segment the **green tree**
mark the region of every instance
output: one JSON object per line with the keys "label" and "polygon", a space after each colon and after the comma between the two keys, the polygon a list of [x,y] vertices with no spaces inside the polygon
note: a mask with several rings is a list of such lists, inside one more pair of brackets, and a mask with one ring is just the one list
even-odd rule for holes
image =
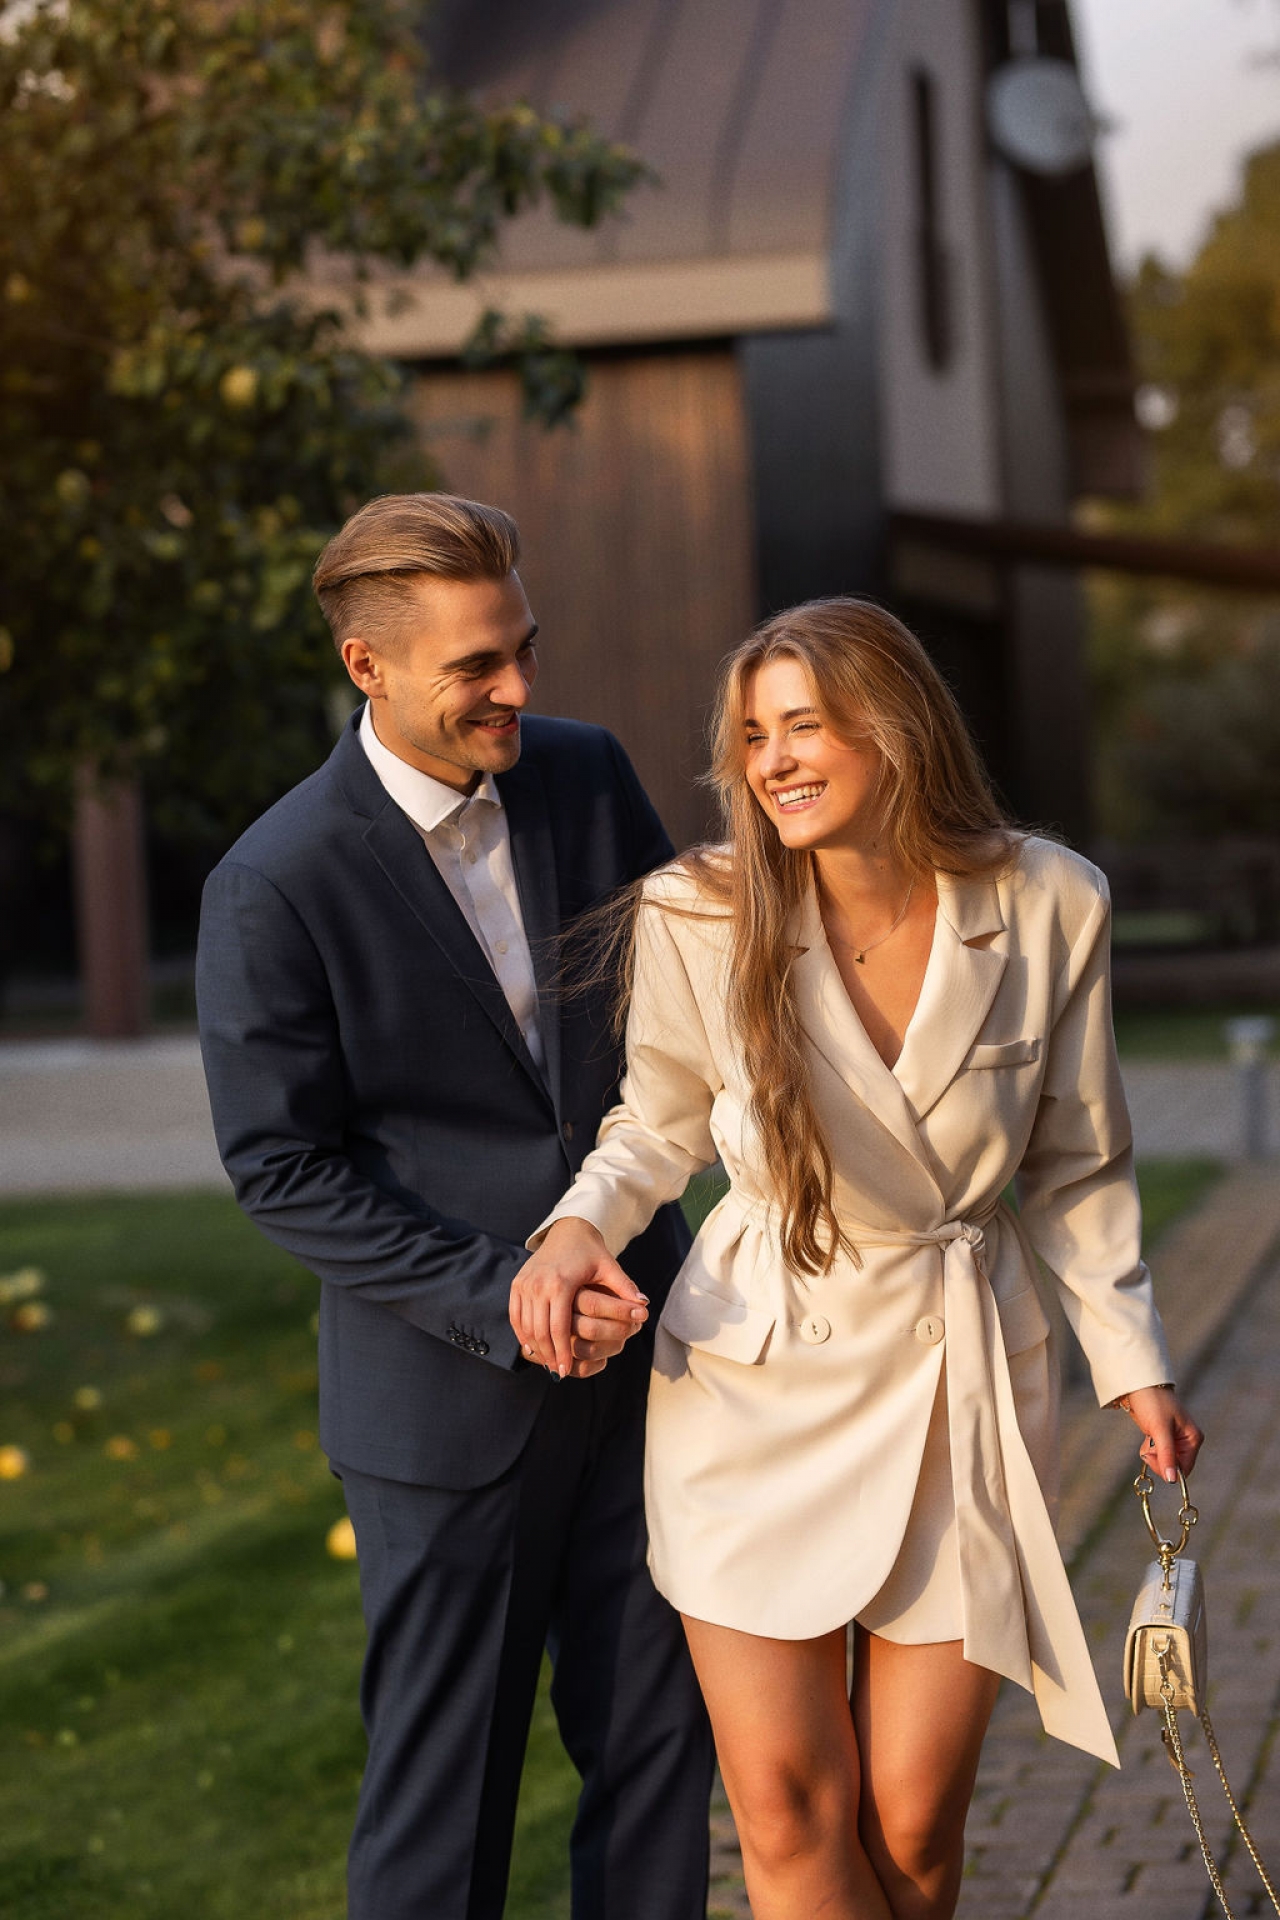
{"label": "green tree", "polygon": [[[339,314],[307,304],[305,271],[319,257],[351,268],[356,300],[371,298],[372,269],[430,261],[463,278],[490,254],[504,221],[543,198],[566,220],[590,225],[616,205],[643,169],[631,153],[519,104],[490,109],[433,83],[423,56],[422,5],[396,0],[15,0],[0,9],[0,511],[7,549],[0,577],[0,803],[65,808],[77,770],[90,765],[109,778],[145,776],[150,797],[178,830],[235,822],[313,761],[334,662],[310,598],[309,571],[318,548],[356,503],[386,485],[431,483],[399,414],[400,372],[351,345]],[[487,320],[476,353],[515,353],[531,409],[555,419],[577,398],[576,367],[539,338]]]}
{"label": "green tree", "polygon": [[[1140,378],[1139,408],[1150,435],[1151,482],[1142,503],[1104,509],[1103,521],[1112,528],[1215,543],[1274,546],[1280,524],[1280,144],[1249,157],[1238,202],[1218,214],[1202,247],[1184,272],[1176,272],[1152,257],[1143,262],[1130,292],[1129,313]],[[1274,604],[1239,595],[1108,575],[1091,583],[1093,661],[1100,734],[1100,812],[1106,829],[1126,837],[1277,833],[1280,829],[1275,767],[1280,745],[1276,704],[1276,613]]]}

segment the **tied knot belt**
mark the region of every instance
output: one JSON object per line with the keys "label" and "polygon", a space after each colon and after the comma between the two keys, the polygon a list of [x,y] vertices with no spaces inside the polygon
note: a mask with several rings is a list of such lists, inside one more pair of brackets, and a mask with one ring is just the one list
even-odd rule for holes
{"label": "tied knot belt", "polygon": [[[1042,1490],[1021,1432],[996,1301],[986,1272],[987,1228],[999,1205],[922,1230],[873,1228],[854,1221],[844,1223],[854,1247],[936,1247],[942,1257],[948,1424],[967,1659],[1034,1692],[1046,1731],[1118,1765],[1116,1750]],[[777,1213],[762,1196],[735,1196],[742,1214],[776,1232]]]}

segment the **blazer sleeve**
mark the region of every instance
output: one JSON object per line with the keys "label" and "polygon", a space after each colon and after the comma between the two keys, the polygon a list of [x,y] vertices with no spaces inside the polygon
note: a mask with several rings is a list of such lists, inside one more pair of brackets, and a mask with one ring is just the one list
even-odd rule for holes
{"label": "blazer sleeve", "polygon": [[387,1307],[421,1330],[447,1339],[451,1324],[482,1334],[489,1362],[509,1367],[523,1362],[506,1314],[510,1284],[526,1256],[518,1246],[426,1208],[410,1210],[363,1175],[345,1151],[346,1091],[337,1016],[322,960],[299,914],[271,881],[249,866],[224,860],[205,884],[197,962],[197,992],[202,1052],[218,1148],[240,1204],[262,1230],[324,1280]]}
{"label": "blazer sleeve", "polygon": [[636,917],[634,979],[626,1032],[626,1069],[618,1103],[606,1114],[593,1147],[568,1192],[530,1237],[527,1246],[536,1249],[555,1220],[571,1215],[594,1223],[614,1256],[647,1226],[660,1204],[678,1198],[694,1174],[716,1161],[717,1149],[710,1128],[711,1108],[720,1084],[684,954],[674,934],[671,915],[659,904],[668,892],[660,880],[647,888]]}
{"label": "blazer sleeve", "polygon": [[1141,1256],[1141,1212],[1133,1164],[1132,1135],[1115,1047],[1110,996],[1110,908],[1105,879],[1098,873],[1096,895],[1069,950],[1057,984],[1044,1081],[1033,1129],[1017,1180],[1021,1222],[1033,1247],[1055,1278],[1067,1318],[1086,1355],[1099,1401],[1104,1404],[1124,1393],[1172,1378],[1169,1355],[1149,1272]]}

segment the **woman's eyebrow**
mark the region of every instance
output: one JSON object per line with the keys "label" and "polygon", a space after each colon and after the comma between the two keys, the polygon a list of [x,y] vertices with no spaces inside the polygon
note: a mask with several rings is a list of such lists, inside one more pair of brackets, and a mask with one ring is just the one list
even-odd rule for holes
{"label": "woman's eyebrow", "polygon": [[[788,721],[794,718],[806,716],[818,717],[818,710],[810,705],[787,710],[778,717],[783,721]],[[760,724],[753,716],[744,716],[743,723],[744,727],[758,726]]]}

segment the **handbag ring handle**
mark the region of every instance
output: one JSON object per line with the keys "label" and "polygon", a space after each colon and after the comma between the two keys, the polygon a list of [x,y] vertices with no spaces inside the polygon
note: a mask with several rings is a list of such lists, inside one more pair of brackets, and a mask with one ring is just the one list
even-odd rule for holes
{"label": "handbag ring handle", "polygon": [[1153,1520],[1150,1503],[1156,1484],[1145,1461],[1133,1484],[1134,1490],[1140,1501],[1146,1526],[1163,1566],[1167,1569],[1169,1565],[1186,1547],[1192,1530],[1199,1518],[1197,1509],[1190,1502],[1186,1480],[1180,1468],[1176,1469],[1181,1493],[1181,1507],[1177,1517],[1180,1529],[1180,1536],[1176,1543],[1163,1539]]}

